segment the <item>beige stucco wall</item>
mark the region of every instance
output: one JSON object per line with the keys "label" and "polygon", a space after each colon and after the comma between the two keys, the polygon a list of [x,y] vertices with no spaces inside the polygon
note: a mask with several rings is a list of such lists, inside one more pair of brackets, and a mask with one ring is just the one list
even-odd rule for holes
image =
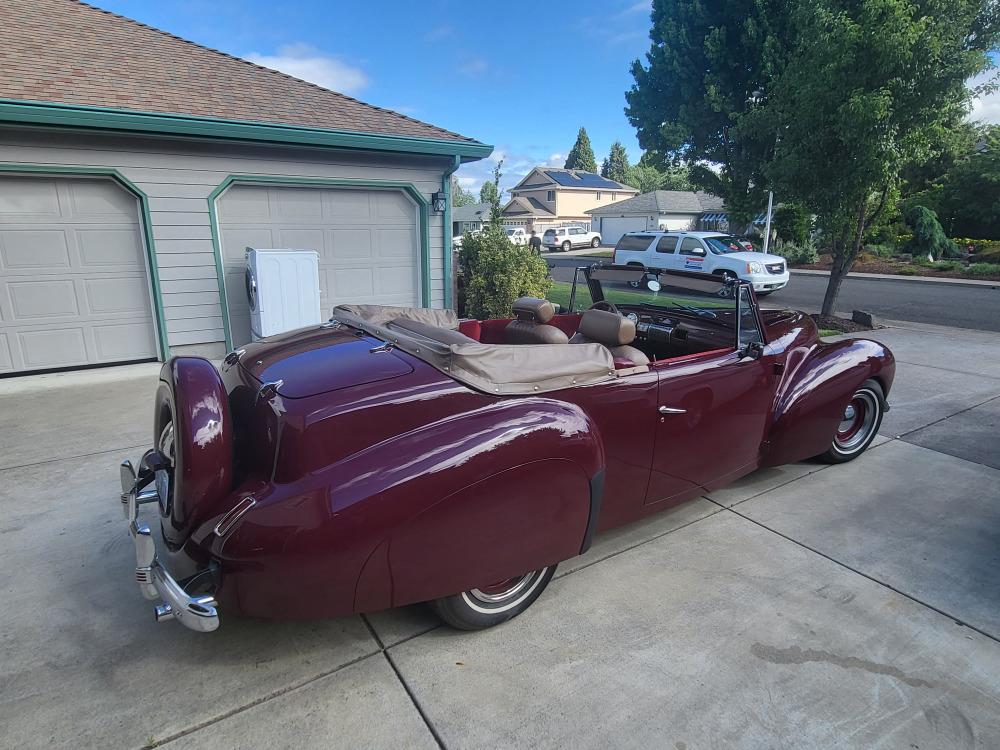
{"label": "beige stucco wall", "polygon": [[[589,222],[590,218],[585,211],[613,203],[633,196],[637,193],[616,191],[617,192],[585,190],[564,190],[557,190],[556,211],[558,217],[564,220],[571,219],[581,219]],[[601,199],[596,197],[600,191]]]}

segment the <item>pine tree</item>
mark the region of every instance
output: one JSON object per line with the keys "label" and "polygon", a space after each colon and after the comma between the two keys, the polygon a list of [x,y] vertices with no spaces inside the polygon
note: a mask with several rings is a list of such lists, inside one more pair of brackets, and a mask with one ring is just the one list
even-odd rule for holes
{"label": "pine tree", "polygon": [[573,169],[591,172],[597,172],[597,163],[589,137],[586,132],[585,128],[581,127],[574,145],[568,155],[564,168],[569,169]]}
{"label": "pine tree", "polygon": [[623,184],[627,184],[630,177],[631,169],[625,148],[620,141],[615,141],[612,145],[608,156],[604,161],[601,170],[601,175],[606,178],[619,182]]}

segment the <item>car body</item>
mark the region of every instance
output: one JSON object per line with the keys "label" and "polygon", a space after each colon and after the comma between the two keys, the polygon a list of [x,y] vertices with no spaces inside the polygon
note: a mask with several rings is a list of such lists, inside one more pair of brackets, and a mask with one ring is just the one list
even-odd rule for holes
{"label": "car body", "polygon": [[779,256],[747,251],[743,240],[718,232],[648,231],[626,233],[619,240],[614,250],[613,259],[615,263],[640,265],[673,270],[684,270],[719,275],[732,275],[751,284],[759,297],[787,286],[790,276],[785,259]]}
{"label": "car body", "polygon": [[[455,235],[452,239],[452,245],[455,250],[462,247],[464,235],[458,234],[460,235]],[[471,230],[471,231],[467,233],[469,236],[474,237],[478,236],[482,233],[482,229]]]}
{"label": "car body", "polygon": [[[760,310],[749,285],[708,275],[658,270],[639,292],[628,284],[655,271],[603,264],[578,269],[573,296],[587,283],[595,310],[556,314],[550,302],[526,298],[515,301],[513,319],[459,320],[452,311],[371,306],[339,306],[330,322],[250,343],[227,356],[220,369],[198,357],[175,357],[163,365],[154,403],[153,445],[135,469],[123,462],[121,500],[136,547],[136,577],[160,619],[178,619],[193,630],[214,630],[221,610],[264,618],[321,618],[432,601],[443,618],[459,627],[484,627],[514,616],[538,596],[559,562],[587,551],[594,534],[683,503],[755,470],[823,455],[834,461],[851,460],[874,439],[894,376],[894,357],[881,343],[860,339],[823,343],[810,317],[790,310]],[[152,528],[139,517],[146,503],[158,518]]]}
{"label": "car body", "polygon": [[577,226],[547,228],[542,235],[542,245],[551,250],[560,250],[567,251],[574,248],[585,247],[598,247],[601,243],[600,234]]}
{"label": "car body", "polygon": [[506,227],[504,230],[508,239],[515,244],[521,246],[527,246],[530,237],[530,233],[523,227]]}

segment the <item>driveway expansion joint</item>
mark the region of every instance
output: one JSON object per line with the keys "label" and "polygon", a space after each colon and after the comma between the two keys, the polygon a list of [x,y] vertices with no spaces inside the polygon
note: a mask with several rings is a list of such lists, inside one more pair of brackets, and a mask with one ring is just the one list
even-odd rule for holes
{"label": "driveway expansion joint", "polygon": [[393,671],[405,692],[439,748],[446,750],[446,746],[439,734],[397,666],[388,650],[384,650],[382,653]]}
{"label": "driveway expansion joint", "polygon": [[716,502],[722,508],[747,521],[835,564],[847,570],[871,581],[891,591],[952,621],[955,625],[969,629],[995,642],[1000,644],[1000,637],[991,634],[941,609],[856,568],[843,562],[816,548],[812,547],[736,510],[722,506]]}

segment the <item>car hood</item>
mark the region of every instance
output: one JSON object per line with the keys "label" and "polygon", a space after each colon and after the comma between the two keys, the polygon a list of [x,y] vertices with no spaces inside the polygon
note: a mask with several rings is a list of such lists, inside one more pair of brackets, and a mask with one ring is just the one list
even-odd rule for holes
{"label": "car hood", "polygon": [[767,264],[779,263],[785,263],[785,259],[780,256],[756,252],[744,251],[745,252],[728,253],[721,257],[735,260],[741,262],[755,262]]}
{"label": "car hood", "polygon": [[263,384],[280,382],[276,390],[281,396],[289,398],[302,398],[340,389],[399,377],[414,372],[408,361],[394,351],[371,352],[382,343],[368,336],[359,336],[349,330],[318,326],[301,329],[246,345],[240,360],[241,366],[252,376]]}

